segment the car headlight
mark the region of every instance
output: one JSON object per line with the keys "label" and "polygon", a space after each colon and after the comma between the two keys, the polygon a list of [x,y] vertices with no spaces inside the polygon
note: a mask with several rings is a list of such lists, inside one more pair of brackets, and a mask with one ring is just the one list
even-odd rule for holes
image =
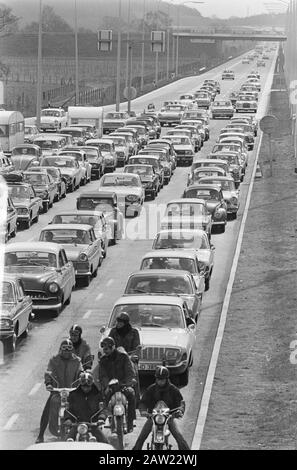
{"label": "car headlight", "polygon": [[127,201],[131,202],[135,202],[140,199],[138,197],[137,195],[129,195],[127,196],[126,197]]}
{"label": "car headlight", "polygon": [[12,320],[7,318],[7,319],[2,318],[1,320],[0,318],[0,329],[11,329],[13,326],[13,322]]}
{"label": "car headlight", "polygon": [[53,282],[49,284],[48,289],[51,293],[57,293],[59,289],[59,287],[57,283]]}
{"label": "car headlight", "polygon": [[88,426],[86,424],[82,423],[80,423],[77,428],[77,432],[81,435],[85,435],[88,431]]}
{"label": "car headlight", "polygon": [[166,361],[171,362],[176,362],[178,359],[180,355],[180,350],[176,349],[175,349],[170,348],[166,349],[165,355]]}
{"label": "car headlight", "polygon": [[88,261],[88,257],[86,253],[80,253],[79,257],[79,261],[85,262]]}

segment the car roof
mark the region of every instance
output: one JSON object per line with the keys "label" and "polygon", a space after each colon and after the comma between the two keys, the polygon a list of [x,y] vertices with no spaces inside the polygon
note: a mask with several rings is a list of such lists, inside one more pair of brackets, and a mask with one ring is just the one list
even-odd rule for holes
{"label": "car roof", "polygon": [[[225,170],[221,169],[223,168],[212,166],[208,167],[199,167],[194,170],[195,172],[196,173],[206,171],[211,171],[224,172]],[[209,160],[211,160],[210,158]]]}
{"label": "car roof", "polygon": [[233,181],[234,183],[234,180],[232,176],[213,176],[215,177],[209,176],[205,176],[207,177],[204,177],[200,180],[202,185],[204,180],[209,180],[215,178],[216,180],[223,181]]}
{"label": "car roof", "polygon": [[[200,229],[190,230],[192,229],[182,229],[175,228],[171,229],[163,229],[159,231],[156,235],[168,233],[177,234],[183,233],[181,234],[198,235],[202,235],[207,233],[204,230]],[[210,186],[214,186],[218,189],[220,189],[222,188],[218,185],[207,185]],[[164,250],[162,248],[162,254]]]}
{"label": "car roof", "polygon": [[156,155],[144,154],[137,154],[139,155],[134,155],[130,156],[128,161],[128,163],[130,159],[135,158],[152,158],[159,161],[159,157],[155,156]]}
{"label": "car roof", "polygon": [[[61,247],[59,244],[55,243],[39,241],[34,241],[34,244],[27,242],[19,242],[11,243],[5,246],[5,252],[26,251],[30,250],[44,252],[48,252],[57,253],[60,251]],[[47,227],[49,228],[52,226],[50,225]],[[63,227],[65,228],[65,224]]]}
{"label": "car roof", "polygon": [[48,230],[54,230],[61,229],[65,230],[67,227],[67,229],[80,230],[86,230],[86,231],[94,227],[88,224],[50,224],[42,228],[41,232]]}
{"label": "car roof", "polygon": [[104,215],[102,211],[88,210],[77,210],[73,209],[75,210],[62,211],[58,212],[53,216],[55,217],[59,215],[59,216],[68,215],[83,215],[96,216],[100,216]]}
{"label": "car roof", "polygon": [[191,259],[196,258],[197,258],[197,251],[191,248],[186,250],[182,249],[176,249],[172,250],[170,249],[154,250],[146,253],[142,258],[142,260],[146,258],[164,258],[168,257],[177,258],[183,257]]}
{"label": "car roof", "polygon": [[135,178],[134,177],[138,178],[139,176],[138,174],[126,172],[118,171],[116,171],[112,173],[106,173],[102,176],[112,176],[119,177],[117,176],[131,177]]}
{"label": "car roof", "polygon": [[137,303],[146,304],[144,303],[151,304],[162,304],[177,305],[182,307],[184,302],[181,298],[177,296],[157,295],[147,295],[128,295],[122,296],[115,302],[114,307],[118,305],[125,304],[139,304]]}
{"label": "car roof", "polygon": [[79,196],[78,194],[78,198],[85,197],[97,198],[99,197],[103,198],[107,198],[114,199],[112,198],[116,197],[116,192],[112,192],[102,191],[96,190],[98,191],[90,191],[82,192]]}
{"label": "car roof", "polygon": [[219,185],[213,184],[204,184],[196,183],[198,184],[194,184],[187,187],[185,191],[188,191],[186,190],[196,188],[203,189],[213,189],[218,191],[222,189],[221,188]]}
{"label": "car roof", "polygon": [[157,275],[168,276],[177,276],[181,277],[186,275],[188,276],[190,275],[189,271],[185,270],[173,269],[150,269],[148,270],[140,270],[133,272],[129,274],[129,279],[133,276],[142,276],[146,275],[152,277]]}
{"label": "car roof", "polygon": [[178,199],[174,199],[167,202],[167,206],[170,204],[175,204],[173,203],[179,204],[177,203],[196,204],[201,204],[205,205],[205,201],[204,199],[192,198],[180,198]]}

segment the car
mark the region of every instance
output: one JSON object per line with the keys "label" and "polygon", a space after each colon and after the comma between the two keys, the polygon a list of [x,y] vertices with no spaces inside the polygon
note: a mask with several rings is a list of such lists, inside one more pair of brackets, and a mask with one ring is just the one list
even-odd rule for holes
{"label": "car", "polygon": [[184,131],[182,130],[187,130],[191,131],[191,139],[193,143],[194,147],[194,151],[196,152],[200,151],[202,146],[203,146],[203,141],[200,133],[195,125],[194,126],[186,123],[183,123],[177,126],[176,126],[174,130],[179,130]]}
{"label": "car", "polygon": [[239,155],[240,162],[243,170],[243,174],[245,174],[245,170],[248,163],[248,148],[246,143],[244,139],[240,136],[236,135],[231,135],[224,137],[220,137],[220,143],[225,144],[233,144],[237,146],[235,151],[237,151]]}
{"label": "car", "polygon": [[60,156],[69,156],[74,158],[77,162],[79,166],[80,170],[80,185],[84,185],[90,182],[91,180],[91,172],[92,168],[87,158],[86,152],[82,149],[78,149],[78,147],[65,147],[65,148],[57,154]]}
{"label": "car", "polygon": [[96,237],[93,226],[86,224],[51,224],[44,227],[40,232],[39,241],[42,242],[50,240],[54,243],[61,245],[64,249],[67,257],[73,264],[75,271],[75,277],[78,284],[85,286],[89,285],[92,277],[96,277],[98,269],[101,265],[103,258],[101,240]]}
{"label": "car", "polygon": [[25,124],[24,129],[25,133],[24,140],[25,143],[29,143],[29,144],[33,143],[34,138],[38,136],[39,135],[39,131],[36,125],[32,124]]}
{"label": "car", "polygon": [[67,126],[69,127],[64,127],[58,132],[62,134],[67,134],[71,136],[72,136],[72,141],[73,145],[83,145],[85,141],[89,137],[87,137],[85,128],[83,127],[76,126],[72,127],[73,126]]}
{"label": "car", "polygon": [[27,242],[12,243],[5,246],[5,254],[4,267],[5,273],[17,275],[22,281],[25,294],[30,296],[33,302],[32,307],[33,311],[43,312],[44,311],[52,311],[54,316],[58,315],[62,310],[64,305],[70,304],[72,290],[75,284],[75,277],[73,265],[67,258],[65,251],[62,246],[52,243],[35,241],[34,244]]}
{"label": "car", "polygon": [[187,180],[187,186],[193,184],[196,170],[202,168],[207,168],[215,167],[220,168],[224,171],[224,175],[228,175],[230,172],[229,164],[225,161],[220,159],[212,160],[208,158],[204,159],[200,159],[195,161],[192,165]]}
{"label": "car", "polygon": [[54,202],[57,198],[58,194],[58,190],[57,185],[54,180],[46,171],[34,172],[28,170],[23,173],[23,181],[27,183],[31,184],[34,189],[36,195],[42,199],[43,211],[45,214],[51,206],[52,207]]}
{"label": "car", "polygon": [[207,92],[209,94],[211,101],[215,101],[214,100],[217,94],[216,87],[212,85],[208,84],[203,84],[198,91],[203,92]]}
{"label": "car", "polygon": [[210,164],[211,165],[200,167],[199,167],[193,170],[191,174],[191,181],[192,181],[191,185],[199,183],[201,178],[208,177],[222,176],[226,176],[226,172],[224,169]]}
{"label": "car", "polygon": [[222,80],[231,80],[229,79],[234,80],[235,78],[235,76],[234,71],[230,70],[224,70],[221,77]]}
{"label": "car", "polygon": [[170,156],[170,152],[169,148],[162,144],[153,144],[155,145],[150,145],[139,151],[138,156],[147,155],[152,155],[158,157],[161,166],[163,170],[164,178],[164,184],[168,184],[171,178],[173,173],[173,169],[174,165],[173,160]]}
{"label": "car", "polygon": [[211,104],[211,98],[208,92],[206,91],[197,90],[199,91],[195,92],[195,100],[197,104],[198,108],[202,108],[209,109],[209,108]]}
{"label": "car", "polygon": [[211,110],[212,119],[216,119],[218,117],[230,118],[233,117],[234,111],[234,109],[230,100],[217,100],[212,103]]}
{"label": "car", "polygon": [[236,102],[235,109],[236,113],[241,112],[251,112],[256,113],[257,111],[257,107],[258,107],[256,99],[252,96],[242,95],[240,94]]}
{"label": "car", "polygon": [[15,207],[17,212],[17,221],[18,225],[29,229],[33,221],[37,222],[39,218],[39,214],[42,210],[43,206],[41,197],[37,196],[31,184],[23,182],[23,175],[16,172],[14,173],[10,173],[3,176],[6,180],[8,188],[8,192]]}
{"label": "car", "polygon": [[[36,165],[40,165],[36,157],[32,155],[12,155],[11,160],[14,170],[20,172],[28,170],[26,169],[31,169],[31,168]],[[0,173],[3,175],[7,173],[7,171],[3,172],[5,173]]]}
{"label": "car", "polygon": [[161,222],[161,230],[173,228],[197,229],[201,229],[205,231],[210,239],[211,238],[212,218],[208,211],[204,200],[194,199],[181,199],[175,199],[167,202],[165,214]]}
{"label": "car", "polygon": [[200,275],[198,284],[197,281],[188,270],[173,269],[167,270],[149,269],[151,270],[141,270],[130,274],[124,291],[124,295],[138,295],[143,294],[158,295],[162,294],[169,295],[178,295],[186,301],[189,311],[191,317],[197,322],[201,309],[202,297],[205,290],[205,280],[204,275]]}
{"label": "car", "polygon": [[10,157],[7,156],[3,154],[1,156],[1,150],[0,152],[0,175],[1,175],[15,171],[15,169]]}
{"label": "car", "polygon": [[122,213],[118,207],[117,197],[116,193],[106,192],[96,190],[98,191],[92,191],[84,192],[80,194],[76,201],[76,208],[79,210],[85,210],[98,211],[103,213],[106,221],[108,225],[108,232],[109,244],[115,245],[117,241],[121,239],[123,234],[124,224],[123,217]]}
{"label": "car", "polygon": [[124,167],[124,173],[134,173],[139,175],[141,182],[145,192],[145,197],[150,196],[153,201],[158,193],[160,189],[160,183],[159,178],[154,169],[153,165],[133,164],[129,164]]}
{"label": "car", "polygon": [[146,123],[141,124],[136,120],[131,120],[130,123],[125,126],[125,129],[132,129],[136,131],[137,131],[137,135],[140,147],[141,148],[143,148],[148,143],[149,139],[149,129]]}
{"label": "car", "polygon": [[114,135],[113,134],[109,135],[109,138],[112,139],[115,145],[115,150],[117,157],[117,166],[123,166],[127,163],[129,156],[129,146],[126,141],[126,139],[124,136]]}
{"label": "car", "polygon": [[256,100],[257,102],[259,99],[259,92],[257,88],[254,84],[243,84],[240,89],[239,94],[252,93],[253,93]]}
{"label": "car", "polygon": [[246,57],[242,59],[242,64],[249,64],[250,63],[250,59],[247,57]]}
{"label": "car", "polygon": [[59,169],[63,178],[65,179],[67,191],[72,192],[80,186],[81,176],[81,170],[79,164],[74,157],[68,156],[59,156],[55,155],[53,156],[49,156],[43,157],[40,163],[40,166],[43,167],[53,166]]}
{"label": "car", "polygon": [[129,158],[128,164],[139,164],[152,165],[159,179],[159,189],[163,188],[165,175],[164,174],[164,169],[162,165],[161,164],[160,157],[155,155],[154,153],[149,155],[145,154],[144,155],[140,154],[136,155]]}
{"label": "car", "polygon": [[237,151],[233,151],[223,150],[213,153],[209,154],[208,158],[211,159],[215,159],[219,158],[221,160],[225,160],[228,164],[230,169],[230,173],[233,178],[235,185],[236,190],[239,186],[241,181],[242,181],[244,174],[243,168],[240,159],[239,152]]}
{"label": "car", "polygon": [[113,172],[117,166],[117,157],[113,140],[109,138],[105,138],[99,139],[101,138],[97,139],[88,139],[85,143],[86,146],[94,146],[98,147],[103,157],[104,161],[104,173],[109,172]]}
{"label": "car", "polygon": [[92,124],[83,123],[73,124],[72,122],[71,127],[73,128],[77,128],[84,129],[85,131],[86,139],[95,138],[98,136],[98,129]]}
{"label": "car", "polygon": [[128,157],[129,157],[136,154],[139,147],[137,140],[133,133],[132,129],[128,130],[126,128],[126,132],[117,131],[110,134],[109,133],[109,137],[115,136],[123,137],[125,138],[127,146],[128,146]]}
{"label": "car", "polygon": [[233,107],[235,106],[238,96],[238,92],[231,92],[229,96],[229,98]]}
{"label": "car", "polygon": [[26,156],[35,157],[37,161],[38,159],[39,161],[42,155],[42,151],[40,147],[38,145],[30,143],[23,143],[25,144],[20,144],[12,148],[11,157],[15,157]]}
{"label": "car", "polygon": [[163,126],[168,125],[168,126],[180,124],[187,106],[176,104],[170,104],[163,108],[162,108],[158,114],[158,118],[161,126]]}
{"label": "car", "polygon": [[36,173],[42,173],[44,172],[51,176],[52,180],[53,179],[57,186],[57,192],[55,200],[55,202],[59,201],[61,198],[65,198],[66,196],[67,191],[66,184],[66,180],[62,175],[60,169],[53,166],[47,166],[49,167],[43,166],[38,166],[34,167],[30,167],[30,172]]}
{"label": "car", "polygon": [[66,211],[61,211],[56,214],[51,221],[50,224],[87,224],[93,227],[96,238],[101,240],[101,245],[103,258],[106,258],[109,241],[111,237],[111,232],[107,223],[104,215],[102,211],[78,210]]}
{"label": "car", "polygon": [[245,83],[246,85],[250,85],[250,84],[254,85],[259,92],[261,91],[261,85],[260,81],[256,78],[251,78],[247,79]]}
{"label": "car", "polygon": [[18,277],[17,273],[13,274],[6,273],[2,281],[1,292],[2,290],[1,301],[0,336],[0,339],[3,344],[5,354],[13,353],[15,351],[16,347],[17,338],[28,335],[30,322],[33,316],[32,313],[32,301],[30,297],[24,293],[22,283]]}
{"label": "car", "polygon": [[217,228],[219,229],[221,233],[224,233],[227,222],[227,205],[224,199],[221,187],[220,185],[202,184],[198,183],[198,184],[190,186],[184,190],[184,198],[193,198],[204,199],[208,210],[212,215],[212,229]]}
{"label": "car", "polygon": [[205,120],[206,124],[210,123],[209,122],[209,114],[207,110],[201,109],[197,109],[193,110],[186,110],[183,116],[182,120],[187,120],[191,119],[198,120]]}
{"label": "car", "polygon": [[39,146],[42,152],[42,156],[53,155],[55,155],[61,150],[69,143],[70,146],[71,142],[71,139],[70,141],[71,136],[67,135],[68,139],[63,136],[60,134],[43,134],[38,136],[34,139],[33,144]]}
{"label": "car", "polygon": [[215,87],[218,94],[220,94],[220,85],[218,81],[211,79],[205,79],[203,83],[205,85],[209,84]]}
{"label": "car", "polygon": [[146,113],[138,115],[138,118],[145,120],[150,119],[152,122],[156,135],[156,137],[158,140],[161,134],[161,127],[157,114],[155,113],[146,112]]}
{"label": "car", "polygon": [[108,192],[112,192],[117,194],[118,204],[119,208],[125,216],[136,216],[140,214],[145,198],[145,193],[139,175],[132,173],[116,173],[112,174],[105,174],[100,180],[98,189]]}
{"label": "car", "polygon": [[140,342],[142,346],[138,367],[139,375],[153,375],[157,366],[161,365],[165,362],[170,372],[170,377],[179,376],[179,384],[184,385],[188,384],[189,370],[193,362],[193,352],[196,336],[196,324],[191,320],[189,325],[187,320],[190,319],[190,313],[185,300],[178,296],[156,295],[126,295],[119,298],[114,305],[107,324],[100,329],[102,335],[101,339],[109,334],[110,330],[115,326],[117,316],[124,311],[129,314],[132,327],[139,329]]}
{"label": "car", "polygon": [[105,166],[104,159],[98,146],[92,146],[88,145],[90,146],[80,146],[77,148],[85,152],[86,156],[87,159],[91,167],[91,179],[100,179],[100,178],[105,172]]}
{"label": "car", "polygon": [[162,138],[151,140],[148,144],[146,148],[147,149],[149,150],[149,148],[153,147],[156,149],[160,148],[162,149],[166,148],[169,152],[169,158],[171,162],[172,171],[174,171],[176,167],[176,154],[173,145],[170,140],[163,136]]}
{"label": "car", "polygon": [[257,62],[257,67],[265,67],[266,65],[266,64],[265,60],[261,59],[258,59]]}
{"label": "car", "polygon": [[252,114],[248,114],[242,115],[242,114],[239,116],[235,116],[231,119],[231,123],[235,122],[239,124],[241,122],[245,122],[250,125],[252,126],[254,133],[255,136],[257,136],[258,127],[258,123],[254,116],[250,115]]}
{"label": "car", "polygon": [[66,126],[67,126],[67,115],[65,111],[61,108],[46,108],[41,110],[40,126],[40,130],[42,131],[47,130],[52,130],[57,131]]}
{"label": "car", "polygon": [[126,122],[129,118],[129,114],[126,112],[113,111],[105,114],[103,118],[103,134],[109,134],[119,128],[125,126]]}
{"label": "car", "polygon": [[166,135],[166,138],[172,142],[174,150],[176,154],[176,161],[178,166],[183,164],[192,165],[195,154],[192,141],[189,136],[183,135],[181,131],[177,132],[172,135]]}
{"label": "car", "polygon": [[202,178],[199,182],[201,184],[220,184],[221,186],[224,199],[227,205],[227,213],[232,219],[236,219],[239,208],[240,203],[239,202],[239,191],[235,188],[235,184],[234,180],[232,176],[218,176],[214,177],[206,177]]}
{"label": "car", "polygon": [[237,128],[232,128],[234,129],[228,129],[221,133],[218,139],[219,142],[226,138],[239,137],[244,143],[247,149],[248,150],[252,150],[254,146],[254,136],[250,134],[248,134]]}
{"label": "car", "polygon": [[149,139],[154,139],[157,137],[157,133],[153,120],[152,120],[148,117],[143,118],[137,117],[138,118],[133,118],[128,120],[126,124],[127,129],[131,126],[136,128],[137,129],[141,129],[137,126],[142,126],[142,127],[144,131],[140,133],[146,138],[143,140],[143,144],[147,143]]}
{"label": "car", "polygon": [[16,209],[10,196],[8,194],[7,197],[7,207],[6,226],[5,237],[5,241],[6,243],[11,236],[12,238],[16,236],[17,228],[17,209]]}

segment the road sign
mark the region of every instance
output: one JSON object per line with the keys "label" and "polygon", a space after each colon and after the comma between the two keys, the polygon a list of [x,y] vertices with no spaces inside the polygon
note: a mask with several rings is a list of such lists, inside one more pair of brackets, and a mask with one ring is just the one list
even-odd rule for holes
{"label": "road sign", "polygon": [[112,50],[112,30],[98,30],[98,50],[101,51],[108,51],[108,52]]}
{"label": "road sign", "polygon": [[165,50],[165,31],[152,31],[151,34],[151,51],[154,52],[164,52]]}
{"label": "road sign", "polygon": [[261,119],[259,124],[262,131],[263,132],[270,135],[274,133],[276,130],[278,122],[278,119],[273,115],[266,115]]}
{"label": "road sign", "polygon": [[[129,100],[135,99],[137,95],[137,91],[136,88],[132,87],[125,87],[123,92],[123,96],[127,99]],[[130,94],[129,92],[130,89]]]}

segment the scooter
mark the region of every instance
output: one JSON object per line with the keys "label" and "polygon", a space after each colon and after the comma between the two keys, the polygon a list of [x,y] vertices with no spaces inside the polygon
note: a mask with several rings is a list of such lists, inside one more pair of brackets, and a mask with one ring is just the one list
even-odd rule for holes
{"label": "scooter", "polygon": [[128,401],[126,397],[123,393],[118,380],[117,379],[113,379],[109,382],[108,386],[112,394],[108,404],[108,408],[110,409],[111,413],[110,422],[111,432],[116,432],[118,439],[118,445],[120,450],[124,450],[124,440],[123,436],[127,433],[127,419]]}
{"label": "scooter", "polygon": [[164,401],[159,401],[156,405],[151,414],[147,413],[145,415],[152,419],[153,425],[151,436],[151,442],[147,444],[147,450],[171,450],[172,446],[169,442],[170,432],[168,426],[168,421],[172,415],[174,417],[174,413],[180,409],[178,408],[171,410],[167,407]]}
{"label": "scooter", "polygon": [[105,422],[105,420],[100,419],[94,420],[101,412],[104,407],[103,403],[99,403],[100,408],[95,414],[90,417],[90,422],[78,422],[77,418],[72,414],[68,412],[77,422],[73,423],[69,426],[69,433],[73,428],[75,433],[75,438],[69,437],[65,440],[68,442],[74,442],[72,441],[81,442],[98,442],[98,441],[95,435],[95,430],[99,428],[102,432]]}

